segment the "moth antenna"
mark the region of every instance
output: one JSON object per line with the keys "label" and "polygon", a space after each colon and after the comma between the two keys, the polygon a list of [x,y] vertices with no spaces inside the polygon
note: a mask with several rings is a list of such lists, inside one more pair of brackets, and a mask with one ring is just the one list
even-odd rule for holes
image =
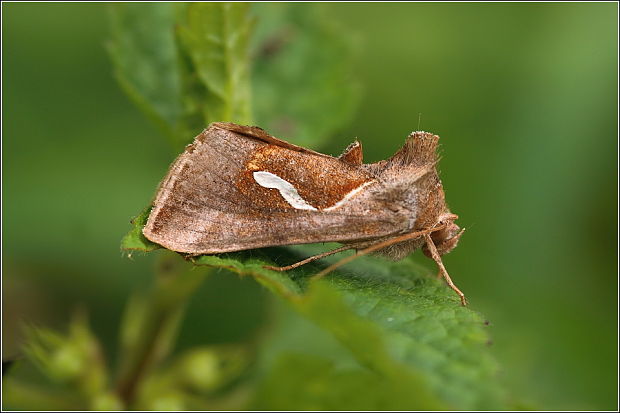
{"label": "moth antenna", "polygon": [[419,111],[417,130],[420,130],[421,119],[422,113],[420,112]]}
{"label": "moth antenna", "polygon": [[351,256],[346,257],[326,268],[312,277],[313,280],[322,278],[329,273],[339,267],[348,263],[361,256],[366,255],[394,244],[420,237],[445,228],[447,225],[444,224],[436,227],[420,231],[418,231],[406,234],[380,242],[364,249],[357,251],[357,253]]}

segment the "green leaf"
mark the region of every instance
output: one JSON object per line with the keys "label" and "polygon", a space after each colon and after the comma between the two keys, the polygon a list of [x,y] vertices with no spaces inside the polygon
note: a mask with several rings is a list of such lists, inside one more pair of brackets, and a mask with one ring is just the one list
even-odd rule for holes
{"label": "green leaf", "polygon": [[[195,259],[195,264],[224,268],[243,275],[251,275],[287,301],[297,311],[334,337],[354,358],[365,381],[372,381],[372,374],[389,383],[396,393],[410,396],[394,400],[385,408],[422,409],[453,408],[474,410],[502,408],[505,404],[504,391],[497,379],[497,366],[489,351],[484,319],[477,313],[460,305],[458,297],[444,284],[407,259],[398,263],[389,263],[380,259],[363,257],[322,281],[308,283],[308,277],[317,271],[317,267],[309,265],[286,273],[275,272],[262,268],[268,261],[250,257],[245,254],[229,254],[224,257],[201,256]],[[285,409],[300,408],[295,402],[299,396],[293,394],[281,395],[280,401],[289,399],[290,404],[265,404],[269,397],[259,397],[259,407],[266,409]],[[347,370],[343,372],[327,370],[324,386],[352,386],[339,378],[341,373],[347,376],[354,375]],[[287,375],[277,367],[267,376],[269,380],[282,384],[296,379],[296,366]],[[316,252],[312,247],[295,247],[307,255]],[[335,408],[327,397],[320,409]],[[267,385],[265,392],[272,392],[271,385]],[[383,399],[374,400],[381,405]]]}
{"label": "green leaf", "polygon": [[189,100],[193,110],[199,108],[206,124],[217,121],[227,121],[245,124],[251,123],[251,101],[249,52],[248,47],[253,21],[248,14],[249,5],[245,3],[191,3],[181,14],[178,28],[178,38],[183,51],[189,58],[190,67],[186,74],[193,82],[187,84],[196,88],[196,78],[203,85],[204,93],[197,99]]}
{"label": "green leaf", "polygon": [[[461,306],[455,294],[441,281],[431,278],[430,274],[423,276],[409,260],[394,264],[371,260],[362,267],[359,262],[353,274],[331,277],[331,285],[342,294],[343,300],[355,314],[380,330],[377,334],[383,341],[391,359],[400,364],[412,367],[423,377],[425,382],[439,399],[456,408],[474,410],[500,409],[504,404],[504,393],[497,381],[497,366],[488,349],[489,339],[484,326],[484,319],[477,313]],[[391,366],[373,354],[370,341],[362,344],[347,341],[349,332],[342,331],[342,324],[354,324],[345,320],[337,320],[326,311],[320,312],[325,306],[324,297],[317,297],[313,302],[314,314],[321,314],[321,324],[348,346],[362,364],[381,371],[388,367],[393,370],[396,366]],[[334,304],[331,313],[339,310]]]}
{"label": "green leaf", "polygon": [[178,52],[173,30],[175,22],[174,5],[167,3],[142,4],[138,3],[115,3],[110,6],[111,39],[106,46],[114,66],[115,76],[124,90],[137,106],[160,126],[175,146],[189,138],[181,135],[184,131],[181,124],[183,114],[180,71],[178,65]]}
{"label": "green leaf", "polygon": [[319,146],[350,121],[358,101],[359,87],[352,77],[353,67],[352,40],[349,33],[334,24],[320,4],[261,3],[254,5],[253,11],[258,17],[257,31],[252,43],[252,52],[254,59],[253,79],[254,109],[257,124],[276,136],[293,141],[302,146]]}
{"label": "green leaf", "polygon": [[115,75],[124,90],[137,105],[142,110],[162,128],[171,141],[175,150],[179,149],[210,123],[216,121],[228,121],[246,124],[251,124],[251,91],[250,78],[249,40],[254,21],[249,17],[247,3],[200,3],[182,4],[158,3],[152,4],[120,3],[112,5],[110,16],[112,37],[107,47],[115,68]]}
{"label": "green leaf", "polygon": [[25,327],[27,339],[24,349],[25,353],[29,360],[54,382],[73,384],[84,398],[91,400],[101,393],[107,381],[107,372],[99,342],[89,328],[85,315],[78,312],[71,323],[69,333],[64,335],[45,328]]}
{"label": "green leaf", "polygon": [[121,249],[127,251],[135,250],[149,252],[161,248],[161,246],[150,241],[143,235],[142,230],[148,219],[152,207],[149,207],[144,210],[136,217],[131,221],[132,229],[121,239]]}
{"label": "green leaf", "polygon": [[[253,408],[257,410],[350,410],[354,411],[373,410],[379,411],[384,410],[439,409],[444,406],[431,402],[420,400],[420,388],[411,387],[409,382],[388,380],[370,370],[354,369],[339,369],[333,360],[305,355],[284,355],[277,361],[272,373],[261,386]],[[359,391],[366,388],[369,391]]]}

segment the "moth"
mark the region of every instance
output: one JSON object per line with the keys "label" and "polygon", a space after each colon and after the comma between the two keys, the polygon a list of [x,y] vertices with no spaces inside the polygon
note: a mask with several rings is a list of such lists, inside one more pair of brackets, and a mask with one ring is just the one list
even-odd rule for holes
{"label": "moth", "polygon": [[440,257],[455,248],[464,230],[454,223],[458,217],[449,210],[436,168],[438,161],[437,149],[439,137],[428,132],[414,132],[408,136],[403,147],[389,159],[369,164],[363,164],[362,144],[356,140],[337,158],[277,139],[260,128],[229,123],[211,123],[174,162],[160,184],[147,222],[142,231],[146,238],[171,250],[192,255],[213,254],[274,246],[326,242],[340,242],[344,246],[284,267],[268,267],[275,270],[285,271],[338,252],[353,249],[356,253],[327,268],[316,276],[322,276],[359,255],[375,253],[398,261],[419,248],[438,264],[439,273],[466,305],[465,295],[452,283]]}

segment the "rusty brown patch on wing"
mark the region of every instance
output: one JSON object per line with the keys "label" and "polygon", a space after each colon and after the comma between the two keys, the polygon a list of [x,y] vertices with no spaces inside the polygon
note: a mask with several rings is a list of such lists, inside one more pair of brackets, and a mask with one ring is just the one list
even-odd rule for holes
{"label": "rusty brown patch on wing", "polygon": [[280,209],[294,209],[288,202],[284,200],[277,189],[270,189],[262,187],[255,181],[253,173],[259,171],[269,172],[290,183],[307,203],[318,209],[323,209],[334,205],[350,192],[366,182],[370,181],[371,177],[354,167],[331,157],[318,157],[294,151],[274,145],[263,145],[252,153],[235,184],[242,193],[254,200],[257,207]]}

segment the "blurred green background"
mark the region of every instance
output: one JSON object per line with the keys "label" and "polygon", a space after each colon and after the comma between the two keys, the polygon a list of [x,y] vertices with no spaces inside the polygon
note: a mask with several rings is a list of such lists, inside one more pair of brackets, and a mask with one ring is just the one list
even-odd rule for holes
{"label": "blurred green background", "polygon": [[[336,25],[353,36],[357,59],[352,76],[362,91],[358,111],[346,127],[318,150],[337,155],[355,136],[363,142],[367,162],[390,157],[413,129],[432,131],[442,137],[442,177],[451,209],[460,216],[459,224],[468,229],[458,248],[444,259],[456,283],[467,294],[472,306],[492,322],[493,350],[502,366],[501,376],[516,397],[547,409],[613,409],[617,407],[617,109],[617,3],[515,4],[347,4],[323,4]],[[109,38],[105,4],[12,4],[3,4],[3,358],[17,354],[20,341],[18,325],[23,320],[63,329],[72,311],[79,305],[87,308],[94,331],[103,340],[108,356],[114,358],[118,322],[129,294],[151,286],[153,256],[124,257],[119,250],[119,239],[129,230],[129,221],[149,202],[173,155],[159,131],[131,104],[116,84],[103,44]],[[269,295],[253,281],[221,273],[208,279],[193,300],[181,332],[179,348],[200,344],[242,341],[260,328]],[[302,98],[291,88],[290,100]],[[424,256],[414,258],[430,266]]]}

